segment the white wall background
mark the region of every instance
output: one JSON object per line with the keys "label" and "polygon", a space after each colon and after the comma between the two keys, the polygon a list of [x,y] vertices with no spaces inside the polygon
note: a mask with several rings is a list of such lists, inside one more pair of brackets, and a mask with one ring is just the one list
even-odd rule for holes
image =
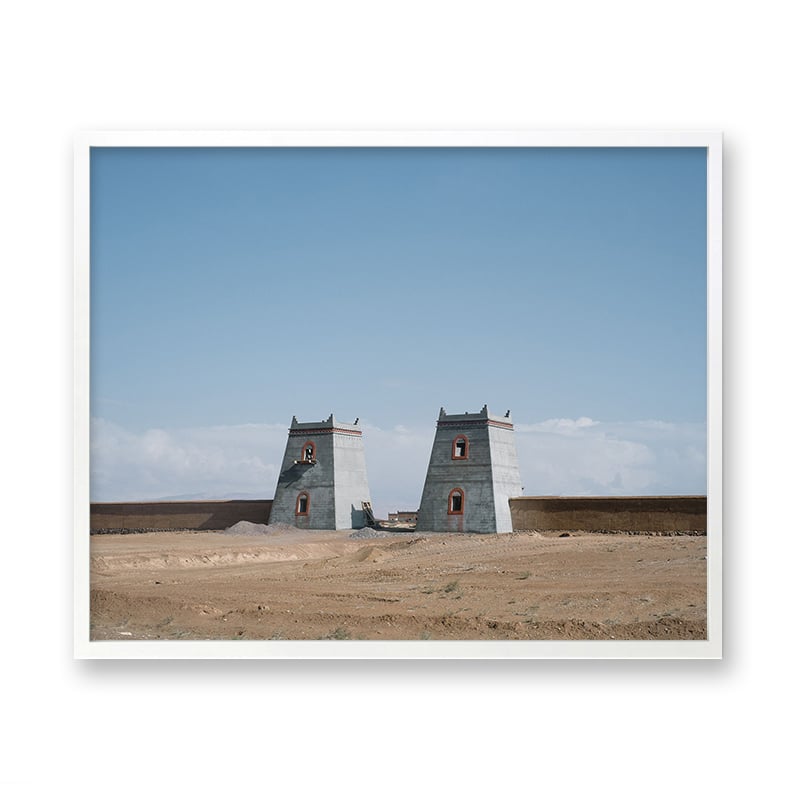
{"label": "white wall background", "polygon": [[[0,788],[7,791],[326,790],[332,786],[356,791],[552,789],[567,791],[654,792],[710,788],[773,789],[787,777],[787,732],[777,724],[792,705],[788,655],[791,525],[782,500],[790,495],[790,362],[791,217],[790,30],[783,3],[730,4],[713,2],[428,2],[174,2],[102,3],[6,3],[0,13],[0,60],[3,74],[0,179],[3,280],[0,311],[4,344],[5,496],[2,590],[4,655]],[[725,660],[721,662],[123,662],[72,661],[72,135],[83,129],[198,129],[560,129],[721,129],[725,131]]]}

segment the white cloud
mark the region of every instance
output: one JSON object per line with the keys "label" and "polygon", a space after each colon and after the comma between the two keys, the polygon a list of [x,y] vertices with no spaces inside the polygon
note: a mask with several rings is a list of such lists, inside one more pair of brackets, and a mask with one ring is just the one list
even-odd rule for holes
{"label": "white cloud", "polygon": [[[255,424],[177,429],[150,429],[136,434],[102,419],[91,420],[91,499],[97,501],[152,499],[180,496],[188,498],[272,497],[287,438],[287,426]],[[706,493],[706,425],[658,422],[601,422],[583,416],[577,419],[557,418],[534,424],[516,426],[515,437],[525,495],[546,494],[586,495]],[[401,425],[382,429],[362,420],[370,489],[376,514],[385,515],[389,510],[418,508],[434,433],[433,422],[418,429]]]}
{"label": "white cloud", "polygon": [[591,427],[600,423],[588,417],[581,417],[578,419],[550,419],[539,423],[528,425],[516,425],[516,430],[520,430],[524,432],[542,432],[572,434],[583,428]]}
{"label": "white cloud", "polygon": [[598,422],[583,416],[578,420],[554,419],[531,425],[516,425],[516,443],[526,495],[651,495],[706,493],[706,429],[704,423],[670,423],[653,420],[630,422]]}
{"label": "white cloud", "polygon": [[250,498],[267,498],[271,496],[283,456],[287,427],[279,425],[255,425],[219,426],[170,430],[152,428],[136,434],[103,419],[91,419],[91,498],[95,501],[153,499],[180,496],[200,498],[219,498],[232,495],[246,496]]}

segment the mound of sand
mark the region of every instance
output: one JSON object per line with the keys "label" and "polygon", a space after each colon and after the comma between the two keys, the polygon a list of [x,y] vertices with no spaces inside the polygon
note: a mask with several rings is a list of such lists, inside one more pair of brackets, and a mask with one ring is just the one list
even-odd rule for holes
{"label": "mound of sand", "polygon": [[351,559],[356,562],[368,561],[372,563],[382,562],[395,556],[388,551],[378,547],[369,545],[371,546],[365,546],[353,554]]}

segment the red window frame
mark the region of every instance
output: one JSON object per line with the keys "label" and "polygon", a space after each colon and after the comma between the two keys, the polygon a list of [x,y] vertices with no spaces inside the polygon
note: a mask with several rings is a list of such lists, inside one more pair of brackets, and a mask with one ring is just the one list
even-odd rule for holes
{"label": "red window frame", "polygon": [[[462,488],[455,488],[448,494],[448,515],[463,515],[465,506],[465,494]],[[453,510],[453,498],[456,494],[460,496],[460,510]]]}
{"label": "red window frame", "polygon": [[[303,491],[298,494],[296,499],[295,512],[295,516],[308,516],[310,508],[310,496],[308,492]],[[300,512],[300,502],[304,496],[306,500],[306,507],[304,512]]]}
{"label": "red window frame", "polygon": [[312,456],[311,460],[316,462],[316,445],[311,441],[306,441],[302,448],[300,461],[304,462],[308,462],[306,455],[307,449],[311,448],[312,452]]}
{"label": "red window frame", "polygon": [[[469,447],[470,443],[468,438],[466,435],[460,434],[453,439],[451,456],[452,460],[467,460],[469,456]],[[464,455],[456,455],[457,444],[461,439],[465,442]]]}

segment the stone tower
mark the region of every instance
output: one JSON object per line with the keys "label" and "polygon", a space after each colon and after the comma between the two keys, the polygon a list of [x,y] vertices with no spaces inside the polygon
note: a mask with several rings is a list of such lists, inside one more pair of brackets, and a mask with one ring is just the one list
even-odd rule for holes
{"label": "stone tower", "polygon": [[270,523],[284,523],[307,529],[355,529],[367,525],[361,502],[369,502],[370,498],[361,430],[358,426],[358,418],[353,424],[337,422],[332,413],[326,421],[301,423],[293,416],[288,436],[284,457],[269,519]]}
{"label": "stone tower", "polygon": [[416,531],[470,532],[475,533],[508,533],[513,531],[508,499],[521,496],[522,491],[510,411],[502,417],[492,416],[485,405],[479,413],[450,415],[441,407],[420,505]]}

